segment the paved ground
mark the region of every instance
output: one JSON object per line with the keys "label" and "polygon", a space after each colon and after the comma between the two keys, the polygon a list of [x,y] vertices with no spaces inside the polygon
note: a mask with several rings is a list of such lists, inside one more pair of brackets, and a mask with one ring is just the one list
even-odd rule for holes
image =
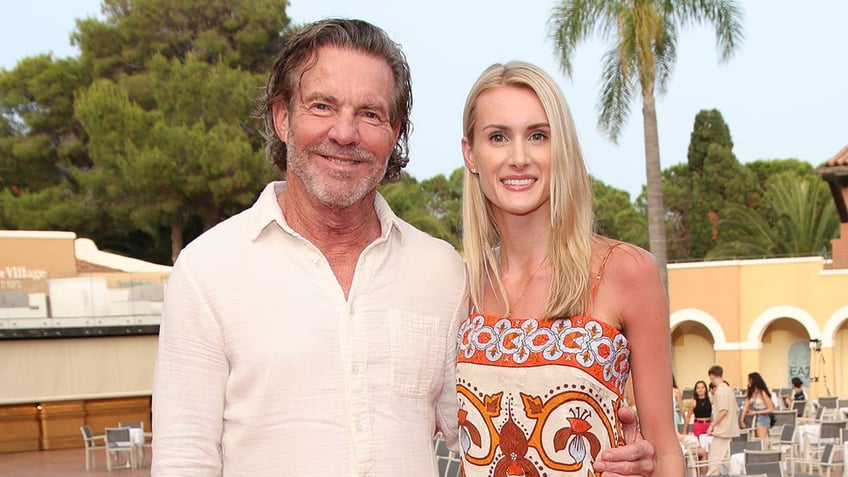
{"label": "paved ground", "polygon": [[123,469],[114,469],[111,473],[107,471],[104,450],[95,453],[95,468],[89,471],[85,471],[85,457],[83,448],[52,450],[10,453],[0,453],[0,477],[95,477],[99,476],[126,477],[150,477],[150,459],[149,450],[144,465],[148,467],[137,470]]}

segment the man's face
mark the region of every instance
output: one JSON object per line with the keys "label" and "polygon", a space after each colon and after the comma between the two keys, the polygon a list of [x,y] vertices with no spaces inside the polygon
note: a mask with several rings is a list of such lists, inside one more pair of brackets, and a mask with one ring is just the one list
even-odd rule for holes
{"label": "man's face", "polygon": [[287,177],[291,187],[301,187],[325,205],[337,208],[349,207],[373,192],[385,174],[387,163],[398,138],[399,126],[391,126],[389,118],[394,82],[390,66],[382,59],[358,52],[323,46],[317,53],[317,60],[313,66],[302,74],[290,112],[284,102],[274,105],[275,129],[281,140],[287,143],[288,158]]}
{"label": "man's face", "polygon": [[710,373],[709,378],[710,382],[715,386],[717,387],[721,382],[722,378],[714,375],[712,375]]}

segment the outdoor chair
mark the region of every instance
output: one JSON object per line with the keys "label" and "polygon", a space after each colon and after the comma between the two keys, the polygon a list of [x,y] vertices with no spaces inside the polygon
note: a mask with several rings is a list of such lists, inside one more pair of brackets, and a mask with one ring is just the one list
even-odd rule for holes
{"label": "outdoor chair", "polygon": [[782,455],[780,451],[756,451],[746,450],[744,453],[744,460],[745,472],[747,475],[756,474],[765,474],[769,477],[783,477],[782,459]]}
{"label": "outdoor chair", "polygon": [[105,441],[105,435],[94,435],[89,425],[84,425],[79,427],[83,437],[85,453],[85,468],[87,471],[93,469],[96,461],[95,457],[95,453],[97,450],[106,448]]}
{"label": "outdoor chair", "polygon": [[775,427],[779,426],[790,425],[794,426],[796,424],[797,414],[795,410],[786,410],[782,411],[774,411],[775,421]]}
{"label": "outdoor chair", "polygon": [[460,477],[460,458],[458,454],[449,450],[440,434],[434,438],[434,443],[438,466],[439,473],[438,474],[439,477]]}
{"label": "outdoor chair", "polygon": [[105,433],[107,469],[111,471],[116,463],[121,463],[123,454],[126,463],[121,465],[121,467],[135,469],[135,464],[134,451],[130,437],[130,429],[126,427],[120,428],[116,428],[106,427]]}
{"label": "outdoor chair", "polygon": [[731,455],[736,454],[742,453],[746,450],[756,451],[760,451],[764,450],[762,441],[758,439],[754,439],[752,440],[731,440],[730,445],[730,451]]}
{"label": "outdoor chair", "polygon": [[793,400],[792,405],[792,409],[796,411],[798,419],[805,418],[805,416],[807,401],[805,400]]}
{"label": "outdoor chair", "polygon": [[822,415],[822,420],[828,419],[832,420],[836,420],[838,417],[839,411],[837,407],[838,397],[836,396],[823,396],[818,398],[818,407],[825,410]]}
{"label": "outdoor chair", "polygon": [[118,427],[122,428],[124,427],[132,429],[130,432],[131,441],[135,452],[136,467],[143,467],[145,460],[147,447],[152,449],[152,433],[146,432],[144,430],[144,423],[140,421],[136,422],[119,422]]}
{"label": "outdoor chair", "polygon": [[797,457],[799,448],[798,441],[796,440],[795,429],[795,425],[784,425],[781,430],[780,436],[769,441],[769,450],[779,450],[787,457]]}
{"label": "outdoor chair", "polygon": [[[841,459],[836,459],[836,454],[838,450],[838,446],[831,443],[828,443],[823,445],[818,453],[810,453],[809,457],[793,459],[789,461],[792,470],[791,475],[798,477],[812,475],[833,475],[833,467],[842,467],[844,463]],[[804,474],[798,474],[793,471],[799,466]]]}

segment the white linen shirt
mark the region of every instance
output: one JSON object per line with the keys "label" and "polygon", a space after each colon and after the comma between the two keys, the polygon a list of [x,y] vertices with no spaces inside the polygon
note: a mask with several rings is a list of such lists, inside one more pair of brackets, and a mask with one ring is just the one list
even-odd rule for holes
{"label": "white linen shirt", "polygon": [[456,336],[458,324],[467,311],[464,264],[450,245],[427,235],[398,218],[379,194],[374,203],[381,225],[382,235],[363,250],[358,261],[347,300],[326,259],[314,245],[288,226],[275,198],[285,187],[285,182],[270,182],[252,207],[221,223],[191,242],[180,254],[167,284],[153,388],[153,476],[317,476],[434,477],[438,472],[432,437],[439,429],[452,447],[456,441],[457,407],[455,380]]}

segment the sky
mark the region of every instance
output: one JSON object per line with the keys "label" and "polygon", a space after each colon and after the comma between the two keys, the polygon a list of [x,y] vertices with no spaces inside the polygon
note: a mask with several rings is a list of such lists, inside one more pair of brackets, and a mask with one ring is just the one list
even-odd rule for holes
{"label": "sky", "polygon": [[[365,19],[381,27],[401,45],[411,66],[414,100],[408,172],[419,181],[450,172],[463,164],[460,150],[462,110],[468,90],[482,71],[492,63],[521,60],[537,64],[556,78],[567,97],[590,174],[609,185],[627,191],[634,200],[645,183],[643,130],[640,99],[632,104],[630,116],[617,145],[598,132],[597,123],[601,56],[610,46],[598,36],[577,47],[571,79],[561,72],[547,24],[555,0],[496,0],[403,2],[395,0],[289,0],[288,17],[299,23],[337,16]],[[848,143],[848,37],[844,32],[844,21],[848,16],[848,1],[743,0],[745,39],[729,61],[720,62],[713,32],[705,25],[681,29],[677,59],[665,95],[656,99],[662,169],[684,162],[696,113],[705,109],[719,109],[730,129],[736,156],[742,163],[761,159],[796,158],[818,167]],[[79,55],[69,40],[77,19],[100,16],[100,0],[0,0],[0,68],[10,70],[23,58],[49,52],[59,58]]]}

